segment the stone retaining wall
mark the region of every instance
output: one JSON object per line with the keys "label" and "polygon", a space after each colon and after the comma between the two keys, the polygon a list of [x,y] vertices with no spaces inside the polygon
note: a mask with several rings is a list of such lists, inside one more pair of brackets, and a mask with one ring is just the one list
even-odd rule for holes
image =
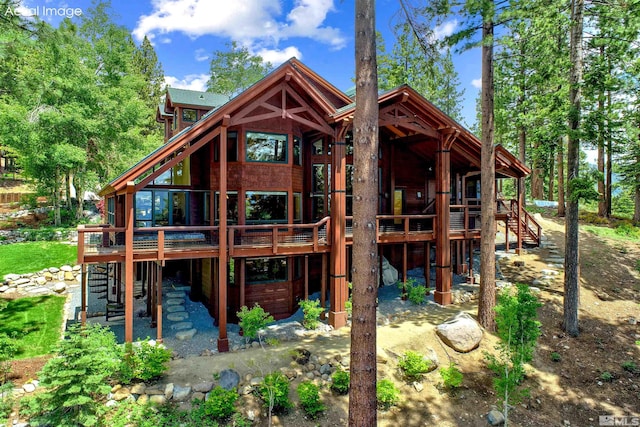
{"label": "stone retaining wall", "polygon": [[37,295],[60,294],[65,293],[68,287],[79,284],[81,277],[81,267],[78,265],[73,266],[65,265],[59,268],[53,267],[35,273],[15,274],[8,274],[4,276],[4,280],[0,286],[0,296],[7,296],[12,294],[23,295]]}

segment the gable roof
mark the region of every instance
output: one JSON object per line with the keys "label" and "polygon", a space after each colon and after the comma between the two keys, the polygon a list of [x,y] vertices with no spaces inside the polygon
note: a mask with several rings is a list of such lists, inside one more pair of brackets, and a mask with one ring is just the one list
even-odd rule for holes
{"label": "gable roof", "polygon": [[174,88],[169,87],[167,90],[167,102],[173,105],[181,105],[203,107],[208,109],[218,107],[226,103],[229,99],[227,96],[220,94],[190,90],[186,89]]}

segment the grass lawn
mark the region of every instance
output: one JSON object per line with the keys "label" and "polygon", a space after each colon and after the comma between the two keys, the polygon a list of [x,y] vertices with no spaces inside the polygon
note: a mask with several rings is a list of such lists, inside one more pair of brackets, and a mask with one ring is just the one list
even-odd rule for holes
{"label": "grass lawn", "polygon": [[0,334],[4,333],[10,336],[16,336],[19,348],[16,359],[28,358],[51,353],[61,336],[61,328],[63,316],[63,309],[66,298],[58,296],[40,296],[8,300],[7,307],[0,311]]}
{"label": "grass lawn", "polygon": [[18,243],[0,246],[0,279],[5,275],[11,273],[19,274],[36,272],[48,267],[59,267],[66,264],[72,265],[76,263],[77,255],[77,248],[76,246],[58,242],[43,242],[32,242]]}

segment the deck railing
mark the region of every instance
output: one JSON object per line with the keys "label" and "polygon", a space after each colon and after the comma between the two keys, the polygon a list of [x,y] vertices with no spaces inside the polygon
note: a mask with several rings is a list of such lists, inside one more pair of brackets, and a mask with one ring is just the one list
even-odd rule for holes
{"label": "deck railing", "polygon": [[327,236],[329,234],[330,220],[328,216],[318,222],[311,224],[279,224],[257,225],[234,225],[228,227],[229,238],[228,238],[230,255],[232,254],[235,248],[252,247],[272,247],[274,254],[278,252],[278,246],[313,245],[314,251],[317,251],[319,245],[328,245]]}
{"label": "deck railing", "polygon": [[436,215],[378,215],[376,218],[376,227],[379,234],[386,234],[390,233],[406,235],[414,233],[430,233],[434,231],[435,225]]}

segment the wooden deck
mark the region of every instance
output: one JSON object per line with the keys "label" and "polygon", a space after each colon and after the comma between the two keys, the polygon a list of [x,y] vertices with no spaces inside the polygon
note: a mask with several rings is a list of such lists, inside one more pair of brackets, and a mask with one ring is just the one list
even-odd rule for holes
{"label": "wooden deck", "polygon": [[[229,257],[252,257],[289,256],[330,252],[331,220],[327,217],[316,223],[306,224],[234,225],[228,227],[227,242]],[[217,258],[219,254],[219,228],[215,226],[181,226],[173,227],[133,228],[133,260],[138,261],[207,258]],[[78,226],[78,263],[83,264],[125,261],[125,228],[105,225],[92,227]],[[436,215],[378,215],[376,220],[377,240],[378,244],[393,244],[427,242],[436,242]],[[449,235],[451,240],[480,239],[480,217],[479,205],[452,205],[451,209]],[[513,220],[514,212],[505,205],[496,215],[496,220],[503,221],[516,231],[518,223],[530,230],[528,236],[539,237],[540,227],[527,212],[525,217],[527,222]],[[347,217],[345,226],[346,244],[352,245],[352,217]]]}

